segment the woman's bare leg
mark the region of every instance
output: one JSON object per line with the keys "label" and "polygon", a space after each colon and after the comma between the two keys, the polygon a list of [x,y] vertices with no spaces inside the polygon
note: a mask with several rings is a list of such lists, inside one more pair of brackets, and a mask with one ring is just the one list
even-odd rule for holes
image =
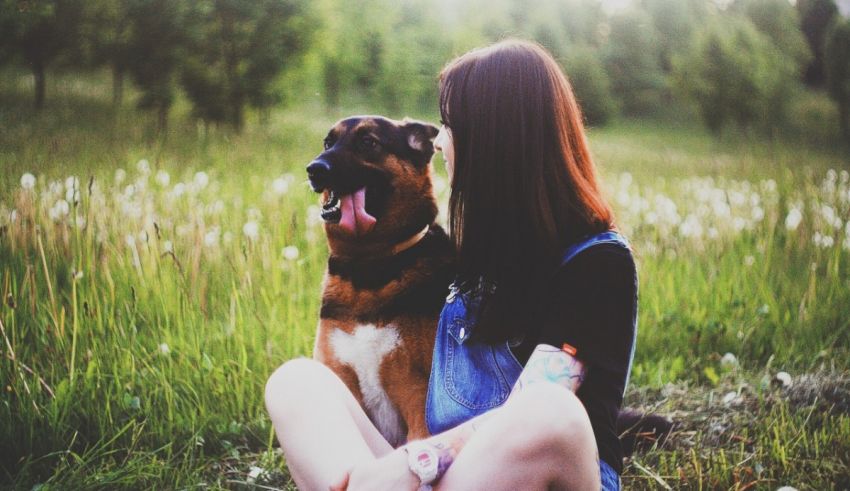
{"label": "woman's bare leg", "polygon": [[536,384],[527,387],[510,398],[500,410],[482,424],[459,453],[456,459],[434,489],[438,491],[466,490],[471,489],[508,490],[524,489],[531,490],[563,489],[576,490],[598,490],[600,486],[598,455],[594,435],[585,409],[575,395],[566,388],[552,384]]}
{"label": "woman's bare leg", "polygon": [[285,456],[288,468],[300,490],[327,490],[330,483],[356,464],[373,459],[392,451],[392,447],[377,430],[343,382],[326,366],[314,360],[301,358],[288,361],[274,372],[267,382],[265,393],[266,405]]}

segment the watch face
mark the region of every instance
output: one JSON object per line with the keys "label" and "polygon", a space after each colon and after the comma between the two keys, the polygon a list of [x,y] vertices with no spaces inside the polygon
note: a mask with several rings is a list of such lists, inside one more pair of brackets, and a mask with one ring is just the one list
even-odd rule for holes
{"label": "watch face", "polygon": [[433,456],[427,450],[423,450],[418,453],[417,458],[417,463],[421,468],[426,469],[433,465]]}

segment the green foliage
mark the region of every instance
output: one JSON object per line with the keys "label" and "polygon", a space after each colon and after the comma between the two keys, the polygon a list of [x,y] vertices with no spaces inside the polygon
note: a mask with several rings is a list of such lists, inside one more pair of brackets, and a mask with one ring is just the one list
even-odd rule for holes
{"label": "green foliage", "polygon": [[823,49],[827,31],[832,21],[838,14],[838,10],[834,0],[797,0],[796,5],[801,21],[800,27],[808,42],[812,55],[812,59],[805,72],[805,80],[808,85],[815,87],[822,87],[825,81],[825,71],[823,59]]}
{"label": "green foliage", "polygon": [[799,27],[800,21],[798,11],[786,0],[737,0],[733,5],[733,9],[746,15],[761,32],[769,37],[773,44],[784,56],[792,58],[798,65],[801,74],[812,58],[811,52],[804,36]]}
{"label": "green foliage", "polygon": [[657,109],[664,86],[663,74],[659,63],[661,58],[656,33],[650,16],[642,10],[636,8],[614,15],[610,21],[610,34],[603,52],[605,67],[611,82],[612,91],[626,115],[637,116],[650,114]]}
{"label": "green foliage", "polygon": [[846,139],[850,142],[850,19],[842,19],[835,22],[827,35],[824,50],[824,61],[826,72],[827,89],[830,96],[835,102],[838,108],[841,131]]}
{"label": "green foliage", "polygon": [[571,48],[564,62],[565,70],[581,108],[586,123],[591,126],[603,126],[613,118],[617,111],[611,91],[610,81],[599,58],[597,50],[589,47],[576,47]]}
{"label": "green foliage", "polygon": [[46,69],[59,55],[77,47],[79,43],[78,36],[82,13],[83,0],[34,0],[26,2],[20,2],[13,0],[0,0],[0,61],[11,56],[20,56],[23,62],[31,68],[35,81],[35,107],[40,108],[44,105]]}
{"label": "green foliage", "polygon": [[186,33],[184,28],[189,11],[188,0],[127,0],[132,26],[128,44],[129,69],[136,84],[143,92],[138,104],[140,108],[156,110],[158,129],[163,133],[166,129],[168,113],[175,96],[175,80],[184,55],[186,43]]}
{"label": "green foliage", "polygon": [[266,108],[280,101],[280,94],[273,92],[272,83],[283,69],[293,65],[309,45],[316,21],[309,13],[309,3],[301,0],[259,0],[248,2],[240,0],[210,0],[202,2],[193,2],[187,20],[187,47],[182,69],[182,85],[193,104],[195,115],[206,122],[226,123],[240,130],[244,122],[244,109],[247,104],[257,108]]}
{"label": "green foliage", "polygon": [[707,127],[718,135],[727,124],[735,123],[742,129],[757,127],[769,132],[775,131],[784,121],[788,102],[795,88],[796,70],[794,60],[786,57],[774,46],[766,35],[760,33],[749,19],[728,15],[723,18],[711,23],[702,34],[693,51],[679,59],[675,67],[676,84],[680,92],[695,102]]}
{"label": "green foliage", "polygon": [[673,58],[689,50],[692,45],[695,32],[704,21],[710,10],[709,5],[702,0],[641,0],[639,4],[650,16],[658,34],[657,39],[661,67],[667,74],[673,69],[672,62]]}

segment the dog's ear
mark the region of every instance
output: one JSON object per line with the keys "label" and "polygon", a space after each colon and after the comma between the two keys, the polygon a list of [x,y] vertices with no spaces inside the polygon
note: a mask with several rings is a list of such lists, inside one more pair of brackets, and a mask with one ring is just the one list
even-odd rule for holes
{"label": "dog's ear", "polygon": [[438,128],[431,124],[406,118],[404,118],[402,128],[406,134],[406,140],[407,144],[413,151],[421,156],[421,161],[418,157],[415,163],[423,165],[427,164],[431,159],[434,153],[433,141],[439,132]]}

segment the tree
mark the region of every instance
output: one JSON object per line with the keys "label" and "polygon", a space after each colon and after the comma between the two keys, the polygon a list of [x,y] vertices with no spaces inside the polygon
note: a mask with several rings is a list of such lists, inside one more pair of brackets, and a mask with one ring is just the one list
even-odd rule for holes
{"label": "tree", "polygon": [[189,11],[188,0],[127,0],[132,25],[128,45],[129,70],[134,81],[143,92],[138,104],[140,108],[155,110],[157,115],[157,129],[162,134],[166,134],[168,114],[174,99],[175,81],[181,63],[185,58],[185,21]]}
{"label": "tree", "polygon": [[44,104],[46,89],[46,69],[59,55],[76,46],[79,42],[78,34],[82,12],[81,0],[32,0],[26,1],[0,0],[0,47],[6,54],[6,60],[19,56],[28,66],[33,73],[35,90],[34,103],[36,109],[41,109]]}
{"label": "tree", "polygon": [[850,142],[850,19],[842,19],[835,22],[827,34],[824,49],[824,62],[826,74],[826,84],[829,95],[835,102],[839,110],[839,116],[842,134]]}
{"label": "tree", "polygon": [[610,36],[603,52],[605,68],[611,82],[612,91],[618,100],[625,114],[635,116],[650,113],[658,107],[661,93],[665,84],[659,61],[657,34],[653,27],[651,18],[642,10],[635,8],[615,15],[610,20]]}
{"label": "tree", "polygon": [[256,108],[266,108],[281,101],[280,95],[273,91],[272,83],[285,67],[293,65],[305,49],[316,21],[309,16],[308,2],[301,0],[207,0],[193,2],[193,9],[189,19],[189,32],[190,42],[186,61],[181,78],[182,85],[193,105],[195,115],[207,122],[226,123],[239,130],[243,127],[245,106],[250,105]]}
{"label": "tree", "polygon": [[611,93],[610,82],[600,60],[597,49],[576,46],[570,49],[565,61],[565,71],[568,76],[586,123],[591,126],[602,126],[609,122],[617,111],[616,103]]}
{"label": "tree", "polygon": [[691,47],[695,33],[709,14],[709,5],[703,0],[641,0],[640,4],[649,15],[657,33],[658,47],[661,67],[664,72],[668,73],[672,71],[672,61],[674,57],[688,51]]}
{"label": "tree", "polygon": [[725,15],[723,19],[711,23],[698,39],[695,50],[674,61],[674,73],[676,84],[680,91],[695,102],[707,127],[718,135],[728,123],[735,123],[741,128],[746,129],[756,126],[771,132],[784,122],[786,105],[796,81],[796,68],[794,62],[786,57],[774,46],[766,35],[760,33],[748,19],[735,15]]}
{"label": "tree", "polygon": [[833,0],[798,0],[796,6],[800,15],[801,28],[808,42],[813,56],[805,72],[804,80],[809,86],[822,87],[825,81],[825,74],[823,56],[823,50],[826,33],[832,21],[838,13],[837,7]]}
{"label": "tree", "polygon": [[111,68],[113,81],[113,106],[118,107],[123,103],[124,80],[130,65],[132,27],[130,13],[130,4],[124,0],[87,0],[84,18],[82,22],[81,35],[83,41],[85,56],[92,65],[96,66],[105,64]]}
{"label": "tree", "polygon": [[799,14],[787,0],[737,0],[733,5],[733,10],[741,13],[749,18],[760,32],[768,36],[779,51],[784,55],[794,60],[799,67],[801,75],[811,59],[811,52],[804,36],[799,27],[800,23]]}

